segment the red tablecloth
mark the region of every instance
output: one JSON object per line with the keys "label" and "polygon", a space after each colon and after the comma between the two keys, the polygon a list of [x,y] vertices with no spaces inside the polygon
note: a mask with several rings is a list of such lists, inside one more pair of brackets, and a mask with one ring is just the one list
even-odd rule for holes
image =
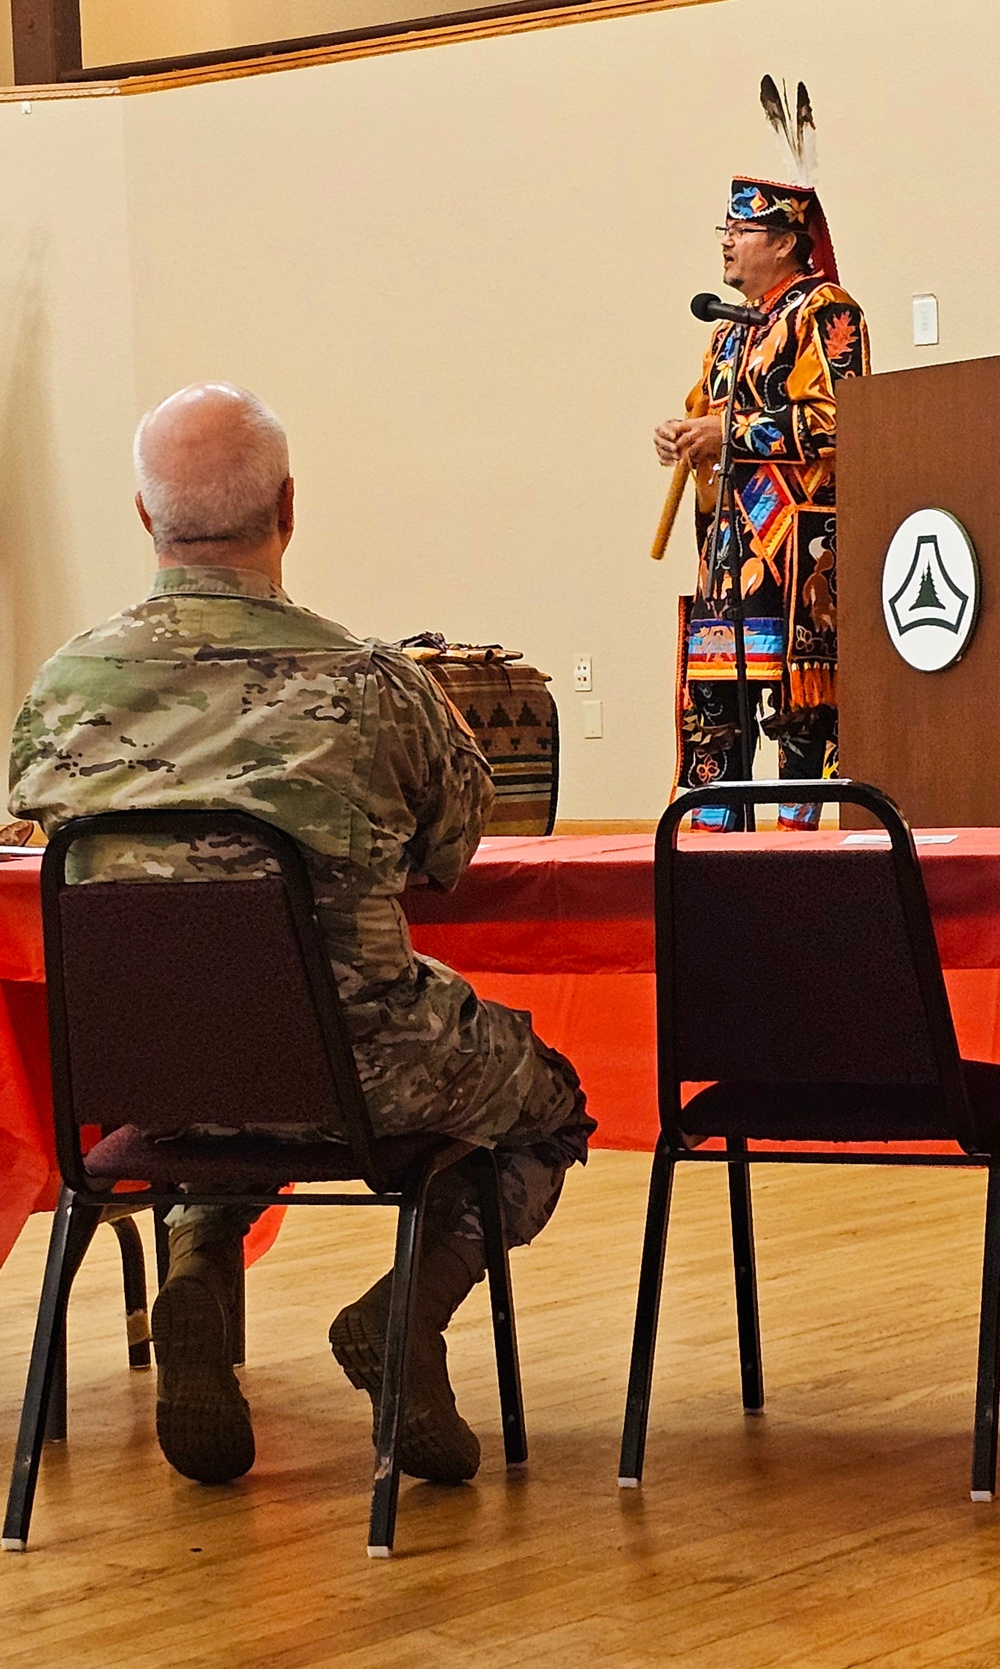
{"label": "red tablecloth", "polygon": [[[452,964],[468,976],[482,996],[532,1010],[538,1032],[575,1060],[600,1126],[597,1143],[612,1148],[650,1148],[656,1135],[651,836],[486,839],[455,893],[446,895],[419,888],[406,896],[415,947]],[[5,1257],[31,1210],[52,1206],[58,1186],[53,1147],[39,891],[39,852],[0,862],[0,1259]],[[918,845],[963,1054],[1000,1062],[1000,829],[949,830],[947,842]],[[839,832],[722,837],[725,841],[827,847],[847,838]],[[250,1255],[258,1255],[277,1233],[277,1211],[257,1226]],[[719,836],[684,836],[704,844]]]}
{"label": "red tablecloth", "polygon": [[[594,1145],[623,1149],[650,1149],[658,1129],[655,1086],[655,1030],[652,835],[486,839],[455,892],[446,895],[421,888],[406,896],[415,947],[462,970],[483,996],[531,1010],[540,1035],[574,1059],[600,1127]],[[936,830],[916,838],[962,1050],[970,1058],[1000,1061],[1000,829]],[[682,836],[682,843],[755,845],[828,849],[861,837],[826,831]]]}

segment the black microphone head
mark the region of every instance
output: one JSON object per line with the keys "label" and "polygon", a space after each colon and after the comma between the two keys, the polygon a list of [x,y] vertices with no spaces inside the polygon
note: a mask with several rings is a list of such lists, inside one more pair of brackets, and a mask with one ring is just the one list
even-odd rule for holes
{"label": "black microphone head", "polygon": [[693,297],[690,305],[692,314],[702,322],[710,322],[717,316],[712,309],[719,304],[720,298],[716,295],[709,293],[701,293]]}

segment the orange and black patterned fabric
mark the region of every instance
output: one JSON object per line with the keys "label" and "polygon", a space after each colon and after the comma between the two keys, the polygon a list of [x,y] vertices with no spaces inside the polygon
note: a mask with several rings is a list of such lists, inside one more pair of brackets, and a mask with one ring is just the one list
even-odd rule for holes
{"label": "orange and black patterned fabric", "polygon": [[[870,369],[867,331],[862,311],[847,292],[818,275],[800,274],[786,281],[759,302],[769,322],[744,334],[725,322],[715,328],[701,378],[686,402],[689,413],[723,413],[734,373],[737,378],[734,424],[734,480],[737,508],[736,528],[723,515],[722,540],[735,536],[740,552],[750,678],[781,686],[780,712],[790,716],[821,705],[836,705],[836,535],[835,490],[836,384]],[[707,545],[715,502],[714,473],[704,466],[698,472],[699,587],[692,610],[685,677],[688,682],[735,679],[735,647],[732,623],[726,619],[725,600],[705,597]]]}

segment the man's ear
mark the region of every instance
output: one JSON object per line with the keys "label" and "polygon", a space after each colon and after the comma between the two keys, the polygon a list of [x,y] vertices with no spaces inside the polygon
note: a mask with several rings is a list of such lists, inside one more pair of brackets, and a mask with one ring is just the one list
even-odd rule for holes
{"label": "man's ear", "polygon": [[284,481],[279,492],[278,507],[278,529],[284,550],[293,535],[295,521],[294,510],[294,479],[289,476]]}
{"label": "man's ear", "polygon": [[152,524],[142,498],[141,493],[137,493],[135,497],[135,505],[141,521],[144,527],[148,533],[152,534]]}

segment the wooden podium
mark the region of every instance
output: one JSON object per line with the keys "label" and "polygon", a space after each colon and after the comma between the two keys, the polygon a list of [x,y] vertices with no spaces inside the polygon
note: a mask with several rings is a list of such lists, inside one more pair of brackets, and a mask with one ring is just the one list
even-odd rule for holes
{"label": "wooden podium", "polygon": [[[878,375],[839,384],[837,461],[840,768],[843,775],[884,788],[916,827],[1000,825],[1000,357]],[[948,510],[964,525],[977,550],[981,579],[979,623],[962,659],[945,670],[927,673],[911,669],[893,647],[884,624],[881,593],[882,567],[892,535],[906,516],[924,507]]]}

